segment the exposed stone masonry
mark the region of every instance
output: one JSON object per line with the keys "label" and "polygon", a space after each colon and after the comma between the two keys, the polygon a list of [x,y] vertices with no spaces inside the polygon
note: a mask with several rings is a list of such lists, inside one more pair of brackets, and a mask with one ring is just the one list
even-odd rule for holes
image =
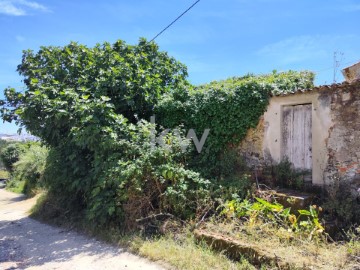
{"label": "exposed stone masonry", "polygon": [[[322,183],[326,185],[331,185],[337,179],[350,182],[354,189],[360,189],[360,80],[351,83],[345,82],[341,84],[335,84],[328,86],[320,86],[310,90],[300,91],[292,95],[299,95],[299,99],[308,93],[317,93],[314,97],[318,106],[329,109],[325,121],[331,120],[331,122],[327,137],[324,144],[326,148],[321,150],[326,153],[327,159],[324,168],[320,168],[323,172],[323,179],[317,179],[317,184]],[[260,168],[265,164],[271,163],[273,159],[264,146],[264,139],[267,135],[267,130],[271,123],[266,122],[262,116],[257,127],[249,130],[247,136],[242,142],[239,147],[240,152],[250,166]]]}

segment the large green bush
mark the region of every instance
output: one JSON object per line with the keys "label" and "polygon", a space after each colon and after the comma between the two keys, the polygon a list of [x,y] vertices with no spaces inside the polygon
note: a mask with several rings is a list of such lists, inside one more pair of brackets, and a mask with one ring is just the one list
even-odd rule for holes
{"label": "large green bush", "polygon": [[[209,183],[197,173],[186,169],[187,161],[187,153],[182,152],[179,139],[170,133],[164,138],[166,147],[153,145],[151,132],[154,126],[144,121],[133,124],[127,123],[125,117],[107,134],[103,134],[101,139],[95,144],[86,141],[87,136],[86,130],[78,131],[77,136],[74,140],[74,145],[71,150],[63,147],[53,148],[50,153],[45,174],[47,183],[51,192],[55,193],[60,190],[70,200],[77,204],[85,204],[86,212],[88,218],[102,224],[110,222],[132,228],[136,219],[154,213],[163,212],[175,214],[180,217],[187,218],[194,215],[201,204],[208,197]],[[89,147],[88,152],[91,152],[91,162],[88,158],[88,163],[81,162],[86,154],[82,148],[84,143]]]}
{"label": "large green bush", "polygon": [[90,48],[73,43],[64,47],[44,47],[37,53],[25,50],[22,63],[17,70],[25,77],[26,91],[18,94],[14,89],[5,89],[6,99],[3,103],[2,114],[3,119],[8,121],[15,120],[33,134],[38,136],[50,149],[44,174],[45,184],[53,195],[60,199],[72,209],[76,208],[85,212],[87,217],[97,224],[112,223],[132,227],[135,219],[154,213],[166,212],[185,217],[193,216],[201,202],[205,200],[208,182],[194,172],[187,169],[187,153],[181,152],[178,137],[168,134],[164,143],[168,147],[162,147],[153,143],[155,126],[141,120],[150,118],[153,113],[153,109],[162,94],[186,85],[186,67],[159,50],[155,44],[141,40],[137,46],[131,46],[119,41],[112,45],[107,43]]}
{"label": "large green bush", "polygon": [[12,143],[10,144],[9,144],[1,150],[0,154],[0,158],[4,166],[7,171],[12,172],[14,164],[19,160],[21,154],[25,152],[27,148],[26,144],[20,143]]}
{"label": "large green bush", "polygon": [[186,84],[187,70],[185,66],[163,52],[158,51],[158,46],[141,39],[138,45],[127,45],[121,39],[112,45],[108,43],[99,44],[92,48],[73,43],[63,47],[43,47],[36,53],[30,50],[24,51],[22,61],[17,70],[24,78],[26,89],[25,93],[19,92],[12,88],[5,89],[6,102],[2,101],[2,118],[6,121],[14,120],[48,145],[57,146],[67,139],[73,127],[84,127],[85,123],[92,122],[107,125],[108,114],[122,115],[134,123],[139,119],[149,119],[155,105],[162,94]]}
{"label": "large green bush", "polygon": [[[2,102],[1,115],[4,121],[15,121],[34,135],[39,137],[49,150],[43,178],[52,195],[66,204],[72,210],[76,207],[97,224],[110,223],[132,228],[136,219],[153,213],[168,212],[184,218],[193,217],[209,196],[210,183],[202,177],[222,174],[230,166],[222,166],[221,172],[216,171],[216,163],[222,150],[230,143],[237,143],[244,137],[248,129],[256,125],[259,118],[266,108],[271,91],[290,85],[294,89],[303,85],[301,73],[278,74],[262,77],[248,76],[228,82],[226,88],[215,83],[190,90],[191,86],[186,80],[186,67],[164,52],[160,52],[155,44],[140,40],[139,44],[134,46],[118,41],[113,44],[105,43],[91,48],[74,43],[61,47],[43,47],[37,52],[25,51],[18,71],[24,78],[26,88],[24,92],[17,92],[12,88],[5,89],[6,100]],[[211,128],[211,134],[201,155],[191,155],[180,146],[187,142],[183,134],[178,136],[170,132],[163,139],[164,146],[154,144],[154,132],[157,127],[145,121],[156,112],[164,128],[171,128],[181,124],[187,128],[195,128],[199,136],[204,128]],[[248,186],[248,177],[244,177],[243,186]],[[190,163],[197,172],[190,170]],[[196,164],[202,165],[201,169],[196,168]]]}

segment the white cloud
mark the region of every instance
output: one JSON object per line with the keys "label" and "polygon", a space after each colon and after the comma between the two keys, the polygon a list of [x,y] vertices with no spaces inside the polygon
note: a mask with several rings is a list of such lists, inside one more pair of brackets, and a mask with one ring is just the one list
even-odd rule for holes
{"label": "white cloud", "polygon": [[0,13],[2,14],[14,16],[21,16],[28,15],[30,11],[40,11],[45,12],[49,11],[49,9],[43,5],[40,4],[36,2],[24,0],[0,0]]}
{"label": "white cloud", "polygon": [[26,14],[25,10],[22,9],[15,6],[14,5],[12,2],[8,1],[0,1],[0,13],[8,15],[18,16],[22,16]]}
{"label": "white cloud", "polygon": [[23,0],[15,0],[17,1],[13,1],[19,3],[19,5],[22,5],[30,8],[35,10],[44,11],[48,11],[50,10],[46,7],[36,2],[29,1]]}

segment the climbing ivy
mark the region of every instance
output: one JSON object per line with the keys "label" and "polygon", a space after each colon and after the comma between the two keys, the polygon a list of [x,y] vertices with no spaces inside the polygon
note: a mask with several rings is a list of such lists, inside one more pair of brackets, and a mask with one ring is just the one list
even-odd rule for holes
{"label": "climbing ivy", "polygon": [[180,88],[176,89],[170,93],[166,94],[156,108],[156,112],[158,117],[158,121],[166,128],[173,128],[179,125],[183,125],[187,129],[194,128],[200,138],[204,129],[210,129],[210,133],[206,141],[203,151],[199,154],[194,152],[193,166],[202,172],[205,176],[210,177],[219,176],[218,164],[220,155],[227,146],[239,143],[246,135],[249,128],[256,127],[260,117],[265,111],[271,95],[275,95],[292,93],[300,89],[307,89],[313,87],[314,74],[307,71],[300,72],[292,71],[277,73],[275,70],[272,74],[256,76],[251,74],[241,77],[235,77],[220,81],[216,81],[187,90]]}
{"label": "climbing ivy", "polygon": [[[134,221],[151,213],[171,213],[183,219],[192,217],[208,199],[212,185],[204,176],[216,177],[219,173],[218,167],[229,168],[229,166],[218,166],[219,157],[227,145],[238,142],[243,139],[249,128],[256,125],[261,114],[265,111],[270,95],[305,88],[312,84],[312,74],[293,72],[256,76],[250,75],[192,88],[186,79],[187,73],[186,67],[165,53],[158,50],[158,46],[141,38],[138,45],[128,45],[120,40],[113,44],[105,43],[91,48],[75,43],[60,47],[41,47],[38,52],[24,51],[21,63],[18,67],[18,72],[24,78],[25,88],[20,92],[11,87],[4,90],[5,100],[0,100],[0,116],[4,121],[15,122],[40,138],[49,149],[44,175],[45,183],[51,194],[71,210],[79,208],[91,220],[98,224],[111,224],[134,228]],[[155,126],[146,122],[156,112],[159,122],[168,129],[182,124],[186,129],[195,128],[199,137],[206,127],[211,130],[202,153],[191,155],[187,152],[182,152],[183,133],[169,132],[162,142],[166,147],[152,143]]]}

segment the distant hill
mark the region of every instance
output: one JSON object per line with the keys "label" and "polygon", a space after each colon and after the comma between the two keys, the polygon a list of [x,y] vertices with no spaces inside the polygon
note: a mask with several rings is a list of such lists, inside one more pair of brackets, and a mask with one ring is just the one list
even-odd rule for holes
{"label": "distant hill", "polygon": [[22,135],[14,134],[10,134],[12,135],[6,134],[1,134],[0,132],[0,139],[7,141],[26,141],[35,141],[39,140],[38,138],[32,135],[28,134],[20,134]]}

